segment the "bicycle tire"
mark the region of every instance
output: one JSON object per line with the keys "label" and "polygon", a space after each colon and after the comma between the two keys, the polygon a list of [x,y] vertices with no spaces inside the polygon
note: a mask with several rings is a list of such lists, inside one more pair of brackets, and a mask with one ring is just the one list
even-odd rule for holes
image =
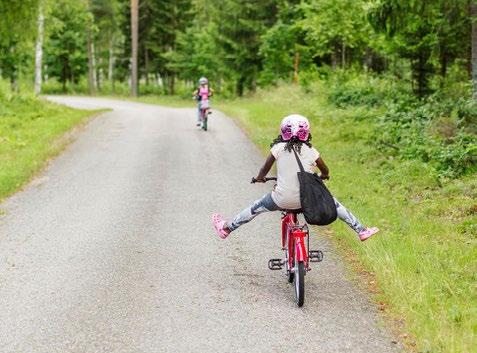
{"label": "bicycle tire", "polygon": [[202,126],[204,131],[207,131],[207,125],[208,119],[206,111],[203,118],[203,126]]}
{"label": "bicycle tire", "polygon": [[305,265],[303,261],[298,261],[300,262],[295,262],[294,285],[295,291],[295,295],[296,303],[298,307],[302,307],[304,303],[305,295]]}

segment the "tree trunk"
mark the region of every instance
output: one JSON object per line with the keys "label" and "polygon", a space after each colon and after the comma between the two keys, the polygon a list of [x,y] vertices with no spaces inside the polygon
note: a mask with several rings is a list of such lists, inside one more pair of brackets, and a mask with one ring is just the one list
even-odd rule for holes
{"label": "tree trunk", "polygon": [[372,56],[372,52],[370,48],[370,47],[367,46],[365,49],[363,64],[365,71],[370,71],[372,67],[372,60],[373,60]]}
{"label": "tree trunk", "polygon": [[43,3],[41,0],[39,4],[38,25],[38,34],[36,42],[35,51],[35,77],[34,90],[35,94],[41,93],[42,75],[42,61],[43,49],[44,27]]}
{"label": "tree trunk", "polygon": [[15,74],[13,74],[10,78],[10,83],[11,91],[14,93],[18,93],[19,91],[18,83],[17,78]]}
{"label": "tree trunk", "polygon": [[244,87],[245,79],[242,77],[241,77],[237,80],[236,87],[236,92],[237,96],[242,97],[244,92]]}
{"label": "tree trunk", "polygon": [[88,40],[87,44],[88,50],[88,86],[90,96],[95,94],[95,84],[96,80],[95,78],[94,55],[94,46],[91,31],[88,31]]}
{"label": "tree trunk", "polygon": [[471,59],[472,63],[472,72],[473,94],[473,99],[477,101],[477,21],[477,1],[473,0],[471,3],[471,8],[472,30],[471,40],[472,42],[472,55]]}
{"label": "tree trunk", "polygon": [[448,59],[446,48],[441,48],[442,51],[440,57],[440,74],[441,78],[440,83],[440,87],[442,88],[444,84],[445,79],[447,75]]}
{"label": "tree trunk", "polygon": [[139,0],[131,0],[131,44],[132,48],[131,65],[131,94],[133,97],[137,96],[137,70],[138,48],[138,6]]}
{"label": "tree trunk", "polygon": [[175,74],[171,73],[168,80],[169,92],[170,95],[174,95],[175,93]]}
{"label": "tree trunk", "polygon": [[66,65],[64,61],[63,60],[62,69],[61,77],[62,83],[62,89],[63,93],[66,93],[66,79],[67,81]]}
{"label": "tree trunk", "polygon": [[103,75],[102,60],[101,55],[98,59],[98,65],[94,65],[96,66],[96,72],[95,70],[96,76],[96,87],[98,91],[102,91],[101,90],[103,79]]}
{"label": "tree trunk", "polygon": [[148,52],[147,48],[144,48],[144,62],[145,80],[146,86],[149,86],[149,59]]}
{"label": "tree trunk", "polygon": [[346,46],[344,41],[342,42],[341,53],[341,65],[344,70],[346,63]]}
{"label": "tree trunk", "polygon": [[336,44],[334,47],[333,53],[332,51],[331,58],[332,68],[334,71],[337,67],[338,63],[338,49]]}
{"label": "tree trunk", "polygon": [[[95,94],[96,75],[95,71],[94,52],[94,41],[93,34],[91,28],[94,23],[90,23],[87,35],[87,43],[88,65],[88,88],[90,96]],[[88,10],[91,10],[91,1],[93,0],[88,0],[87,4],[88,6]]]}
{"label": "tree trunk", "polygon": [[112,90],[114,91],[114,67],[115,63],[114,50],[114,37],[111,37],[110,41],[109,42],[109,54],[108,73],[108,79],[111,85]]}
{"label": "tree trunk", "polygon": [[293,82],[297,83],[298,81],[298,71],[300,60],[300,53],[297,51],[296,53],[295,51],[294,69]]}

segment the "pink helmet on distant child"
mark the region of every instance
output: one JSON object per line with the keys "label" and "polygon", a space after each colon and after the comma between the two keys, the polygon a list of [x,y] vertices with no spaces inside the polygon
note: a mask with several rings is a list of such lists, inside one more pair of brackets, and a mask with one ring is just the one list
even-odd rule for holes
{"label": "pink helmet on distant child", "polygon": [[307,141],[309,134],[310,126],[309,122],[307,118],[301,115],[295,114],[287,116],[282,120],[280,127],[281,134],[283,141],[289,141],[292,137],[296,136],[300,141]]}

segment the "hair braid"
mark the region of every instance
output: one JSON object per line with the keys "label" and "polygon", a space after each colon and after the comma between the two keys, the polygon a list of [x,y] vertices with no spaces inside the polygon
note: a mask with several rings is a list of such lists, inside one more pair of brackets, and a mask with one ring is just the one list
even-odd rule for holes
{"label": "hair braid", "polygon": [[311,133],[310,133],[307,140],[303,141],[299,140],[296,136],[293,136],[290,140],[286,141],[282,138],[281,134],[277,136],[278,137],[274,139],[270,145],[270,147],[272,147],[277,144],[282,142],[286,143],[284,149],[290,152],[292,152],[293,147],[299,153],[301,153],[301,148],[303,144],[304,144],[311,148],[312,146],[311,142],[312,138],[312,137]]}

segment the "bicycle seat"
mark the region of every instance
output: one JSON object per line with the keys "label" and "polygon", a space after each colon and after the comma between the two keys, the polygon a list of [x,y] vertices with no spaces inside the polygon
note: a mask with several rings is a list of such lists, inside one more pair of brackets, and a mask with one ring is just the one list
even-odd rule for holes
{"label": "bicycle seat", "polygon": [[287,213],[295,214],[297,215],[302,213],[303,212],[302,209],[286,209],[281,211]]}

